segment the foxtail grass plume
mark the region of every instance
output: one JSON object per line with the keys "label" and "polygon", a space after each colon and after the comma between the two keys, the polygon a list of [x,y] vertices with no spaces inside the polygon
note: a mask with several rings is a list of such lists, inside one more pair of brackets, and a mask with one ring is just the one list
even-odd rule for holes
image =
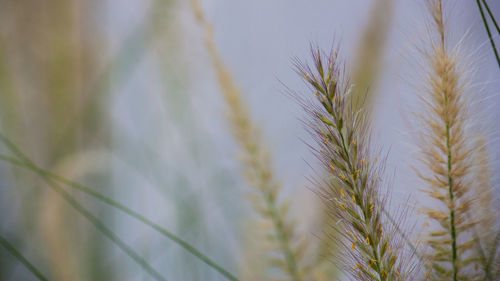
{"label": "foxtail grass plume", "polygon": [[336,52],[325,55],[318,49],[312,47],[313,66],[297,61],[297,71],[311,88],[315,98],[313,102],[305,98],[297,97],[310,117],[308,124],[312,134],[318,145],[316,152],[328,176],[314,181],[319,187],[318,193],[331,211],[331,215],[336,217],[339,224],[338,229],[343,238],[342,242],[346,252],[343,258],[343,266],[347,266],[346,271],[356,280],[411,280],[409,265],[409,260],[405,259],[401,250],[403,246],[392,226],[384,224],[382,209],[385,197],[381,196],[379,188],[380,184],[379,178],[381,163],[371,157],[368,145],[369,141],[368,123],[364,119],[366,115],[361,113],[363,106],[358,110],[353,110],[354,104],[350,98],[352,86],[345,67],[339,60]]}
{"label": "foxtail grass plume", "polygon": [[[374,98],[368,90],[376,85],[382,64],[386,42],[391,26],[391,21],[393,13],[394,0],[377,0],[372,3],[373,4],[364,28],[362,29],[357,50],[355,56],[353,66],[353,85],[349,103],[353,103],[352,110],[359,111],[363,106],[363,110],[359,113],[367,116],[358,119],[368,120],[372,108]],[[318,258],[317,263],[323,270],[317,270],[317,274],[314,275],[315,280],[337,280],[333,278],[339,270],[329,261],[333,258],[338,247],[335,242],[339,230],[332,226],[336,223],[336,218],[330,214],[331,210],[323,204],[317,215],[321,220],[317,232],[319,236],[320,243],[316,246],[322,249],[318,254]]]}
{"label": "foxtail grass plume", "polygon": [[425,191],[430,198],[434,199],[431,206],[421,208],[431,223],[426,241],[430,249],[427,255],[429,266],[427,275],[430,280],[483,280],[484,274],[480,269],[479,258],[475,253],[474,230],[479,220],[472,215],[472,208],[479,195],[478,182],[473,177],[474,156],[477,152],[473,136],[468,132],[467,127],[471,120],[470,116],[469,99],[467,95],[466,75],[460,69],[460,55],[450,48],[443,10],[444,5],[441,0],[429,0],[428,5],[432,20],[435,36],[431,38],[431,49],[426,53],[430,67],[426,82],[427,90],[422,98],[425,111],[421,114],[422,130],[421,151],[423,167],[416,172],[427,184]]}
{"label": "foxtail grass plume", "polygon": [[310,280],[311,267],[306,265],[305,254],[310,245],[306,239],[299,239],[295,224],[290,218],[289,211],[289,201],[280,199],[281,184],[277,181],[272,167],[269,153],[262,142],[259,129],[254,123],[243,100],[243,96],[233,79],[230,72],[224,64],[219,54],[214,41],[213,30],[205,18],[202,10],[197,0],[192,0],[191,3],[195,16],[205,29],[206,45],[213,62],[218,81],[225,101],[228,107],[228,117],[233,135],[241,149],[245,176],[250,184],[256,191],[250,198],[256,211],[260,214],[261,218],[268,222],[267,235],[274,247],[266,256],[267,264],[279,269],[292,281]]}

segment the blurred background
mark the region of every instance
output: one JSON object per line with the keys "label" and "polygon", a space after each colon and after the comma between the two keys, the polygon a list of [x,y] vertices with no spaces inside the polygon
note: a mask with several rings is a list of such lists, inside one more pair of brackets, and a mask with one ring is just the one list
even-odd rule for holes
{"label": "blurred background", "polygon": [[[241,173],[237,147],[228,127],[227,110],[205,40],[207,31],[196,17],[191,2],[184,0],[0,0],[0,132],[6,136],[40,167],[91,187],[142,214],[178,235],[234,273],[244,271],[247,265],[242,257],[247,246],[244,233],[250,218],[255,215],[246,199],[249,187]],[[287,95],[288,88],[304,93],[307,89],[293,69],[292,58],[309,59],[309,44],[317,44],[326,50],[338,44],[346,61],[354,60],[366,35],[381,36],[377,31],[370,31],[368,22],[379,0],[309,0],[305,1],[291,0],[200,0],[199,7],[213,29],[215,44],[223,62],[232,74],[272,156],[274,168],[284,187],[283,194],[292,200],[292,213],[307,222],[313,221],[314,196],[308,179],[313,173],[316,162],[307,144],[311,142],[301,120],[304,115],[299,105]],[[0,233],[51,280],[152,280],[149,275],[69,205],[35,173],[2,161],[0,165]],[[389,21],[377,71],[374,140],[384,153],[388,152],[387,173],[393,191],[392,206],[415,205],[413,194],[420,188],[412,169],[414,128],[409,125],[417,91],[420,59],[417,48],[426,35],[425,8],[421,1],[393,0],[385,16]],[[68,189],[72,195],[169,280],[222,280],[220,275],[180,247],[138,222],[83,193]],[[477,96],[478,115],[488,132],[493,170],[500,168],[498,146],[500,73],[474,1],[457,1],[453,11],[452,28],[456,41],[464,40],[462,46],[474,67],[472,88]],[[37,280],[34,276],[8,252],[0,247],[0,280]],[[500,15],[500,4],[489,1],[494,15]],[[5,146],[0,146],[2,154],[13,155]],[[418,218],[411,218],[409,224],[418,226]],[[305,233],[316,239],[313,232],[306,229]]]}

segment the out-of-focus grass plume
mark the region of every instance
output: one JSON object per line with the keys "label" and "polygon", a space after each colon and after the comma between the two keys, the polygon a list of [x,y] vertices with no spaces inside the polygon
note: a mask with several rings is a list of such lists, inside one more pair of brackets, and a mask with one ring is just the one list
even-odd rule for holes
{"label": "out-of-focus grass plume", "polygon": [[[282,199],[281,191],[282,186],[277,180],[271,164],[270,155],[262,141],[260,131],[255,123],[251,118],[249,111],[244,102],[243,94],[234,81],[228,69],[224,64],[215,44],[212,27],[206,20],[198,0],[192,0],[192,9],[201,26],[205,29],[206,45],[212,60],[221,91],[228,108],[227,113],[232,133],[240,148],[244,174],[249,184],[257,190],[248,194],[253,206],[259,215],[261,222],[252,222],[251,225],[258,226],[262,229],[264,234],[251,232],[249,234],[262,239],[254,239],[258,245],[249,247],[256,247],[263,251],[249,256],[250,260],[268,267],[263,273],[250,266],[252,272],[248,271],[248,280],[257,280],[268,279],[267,275],[271,272],[273,267],[281,269],[282,273],[275,278],[285,278],[296,281],[303,280],[315,280],[314,273],[322,264],[318,258],[307,259],[307,254],[317,258],[321,255],[310,251],[312,242],[307,239],[301,238],[296,226],[296,222],[290,218],[290,200]],[[321,258],[327,257],[332,253],[324,252]],[[327,278],[334,278],[335,274],[331,270],[327,271],[333,274]],[[257,268],[263,267],[257,264]],[[245,268],[250,265],[244,264]]]}
{"label": "out-of-focus grass plume", "polygon": [[[86,22],[100,12],[95,9],[96,1],[3,1],[1,10],[0,51],[0,100],[2,131],[15,139],[33,155],[37,162],[55,171],[82,176],[86,174],[84,170],[73,171],[73,161],[65,161],[83,150],[91,148],[93,138],[106,139],[104,118],[100,118],[103,92],[87,90],[102,56],[100,50],[102,44],[92,30],[98,26]],[[32,239],[22,241],[30,246],[45,245],[45,256],[53,279],[68,280],[75,276],[98,274],[106,276],[112,273],[101,265],[105,249],[95,237],[95,233],[87,231],[87,226],[74,219],[74,215],[54,193],[43,187],[41,183],[23,174],[18,174],[19,181],[6,191],[5,197],[23,197],[15,214],[16,219],[10,231],[21,237],[26,231],[34,234]],[[73,243],[73,239],[90,242],[87,246]],[[6,279],[11,265],[1,271],[6,274],[0,278]],[[66,226],[74,221],[71,228]],[[79,251],[83,255],[75,255]]]}
{"label": "out-of-focus grass plume", "polygon": [[369,15],[366,25],[361,34],[360,40],[354,61],[352,78],[353,86],[351,97],[354,110],[364,109],[362,114],[369,114],[371,110],[370,106],[375,99],[374,94],[374,89],[377,85],[377,78],[379,78],[382,68],[388,38],[392,25],[391,26],[396,1],[392,0],[378,0],[373,3],[372,10]]}

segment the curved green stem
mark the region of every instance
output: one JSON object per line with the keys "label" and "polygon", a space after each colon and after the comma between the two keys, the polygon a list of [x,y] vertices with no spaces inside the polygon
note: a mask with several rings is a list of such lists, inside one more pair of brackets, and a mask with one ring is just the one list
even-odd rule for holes
{"label": "curved green stem", "polygon": [[498,33],[500,34],[500,28],[495,18],[486,1],[487,0],[482,0],[482,2],[484,5],[494,25]]}
{"label": "curved green stem", "polygon": [[[486,18],[484,13],[483,8],[479,0],[476,0],[477,5],[480,11],[481,17],[489,38],[497,63],[500,69],[500,57],[499,55],[494,41]],[[490,14],[490,15],[493,20],[496,27],[500,34],[500,29],[498,29],[498,26],[487,5],[484,0],[483,1],[488,9],[487,9]]]}
{"label": "curved green stem", "polygon": [[[454,185],[452,175],[452,160],[450,138],[450,126],[449,121],[446,122],[446,137],[447,159],[448,188],[449,197],[450,203],[450,221],[451,243],[452,259],[453,277],[453,281],[457,281],[458,276],[458,272],[457,259],[458,259],[457,252],[457,239],[455,217],[454,191]],[[446,94],[444,96],[445,108],[449,107],[448,106],[448,98]],[[445,117],[448,120],[448,116]],[[445,114],[448,115],[448,113]]]}
{"label": "curved green stem", "polygon": [[45,180],[53,190],[57,193],[69,204],[79,213],[98,229],[101,233],[107,237],[137,263],[148,273],[155,279],[161,281],[166,281],[166,279],[157,271],[143,258],[122,240],[109,228],[99,219],[95,216],[66,191],[64,189],[49,178],[45,176],[43,176]]}
{"label": "curved green stem", "polygon": [[[39,174],[49,186],[57,193],[72,207],[92,224],[104,235],[114,243],[138,264],[156,280],[165,281],[167,280],[158,272],[144,259],[121,239],[99,219],[94,215],[58,184],[47,175],[43,173],[39,172]],[[12,143],[4,136],[0,133],[0,139],[7,147],[10,150],[23,160],[18,162],[19,165],[29,167],[35,170],[39,168]],[[11,158],[9,162],[13,163],[16,159],[8,156],[2,155],[2,159],[5,160]]]}
{"label": "curved green stem", "polygon": [[234,281],[238,281],[237,278],[215,262],[185,241],[180,238],[169,231],[122,204],[86,186],[64,178],[51,172],[38,167],[32,162],[13,144],[0,133],[0,140],[15,154],[25,161],[22,161],[6,155],[0,154],[0,159],[9,163],[29,169],[43,177],[51,178],[59,182],[81,191],[113,207],[142,222],[177,244],[214,269],[229,280]]}
{"label": "curved green stem", "polygon": [[1,245],[12,255],[17,259],[34,275],[41,281],[48,281],[48,279],[41,273],[39,269],[38,269],[27,260],[19,251],[2,236],[0,234],[0,245]]}

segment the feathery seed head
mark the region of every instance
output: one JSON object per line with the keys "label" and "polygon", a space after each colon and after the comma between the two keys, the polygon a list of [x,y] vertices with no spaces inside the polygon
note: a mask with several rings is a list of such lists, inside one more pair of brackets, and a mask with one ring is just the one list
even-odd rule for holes
{"label": "feathery seed head", "polygon": [[312,47],[313,67],[296,60],[297,71],[310,87],[316,102],[298,97],[305,109],[310,115],[309,125],[319,147],[316,153],[328,174],[328,178],[315,182],[320,186],[319,193],[343,227],[338,230],[345,240],[343,243],[350,259],[346,264],[350,269],[349,273],[358,280],[406,280],[410,278],[404,259],[400,259],[392,249],[400,249],[399,241],[392,228],[382,229],[382,200],[379,194],[379,177],[380,169],[375,160],[370,161],[367,123],[362,108],[354,110],[353,104],[350,100],[352,85],[349,81],[347,71],[335,51],[327,55]]}
{"label": "feathery seed head", "polygon": [[470,132],[467,124],[471,122],[465,75],[460,69],[459,55],[449,49],[447,38],[447,28],[443,14],[443,4],[441,0],[429,0],[428,5],[434,27],[437,40],[433,41],[430,49],[426,55],[429,60],[430,70],[427,77],[427,96],[422,98],[426,111],[421,118],[423,123],[421,147],[423,167],[417,173],[427,184],[426,192],[431,198],[435,199],[432,207],[424,209],[424,213],[429,217],[434,226],[428,230],[427,244],[430,246],[429,259],[430,266],[428,274],[432,280],[474,280],[477,276],[482,274],[479,269],[478,259],[474,253],[474,233],[478,220],[472,216],[472,207],[477,195],[475,191],[477,181],[472,173],[474,155],[477,151],[474,142],[475,135]]}

